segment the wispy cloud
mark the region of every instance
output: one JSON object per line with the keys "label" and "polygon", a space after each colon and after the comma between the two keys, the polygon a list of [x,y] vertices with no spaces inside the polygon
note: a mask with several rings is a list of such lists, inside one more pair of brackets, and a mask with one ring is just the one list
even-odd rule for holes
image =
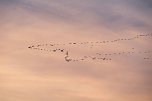
{"label": "wispy cloud", "polygon": [[[97,41],[111,40],[119,38],[131,37],[137,34],[142,33],[151,32],[152,25],[151,16],[152,4],[151,0],[77,0],[44,0],[46,1],[38,0],[0,0],[0,38],[1,42],[0,59],[0,100],[6,100],[19,101],[23,100],[34,101],[41,101],[43,100],[48,101],[52,100],[59,101],[109,101],[148,101],[152,100],[151,93],[152,95],[152,83],[151,79],[152,75],[151,62],[147,61],[142,61],[141,57],[149,55],[129,55],[112,57],[116,59],[109,62],[93,62],[88,60],[88,62],[68,63],[64,61],[63,54],[58,54],[41,51],[35,51],[27,49],[28,46],[32,44],[55,43],[77,42],[86,41]],[[141,39],[119,43],[107,44],[100,46],[95,46],[98,51],[104,52],[108,50],[112,52],[119,51],[129,51],[132,47],[136,51],[147,49],[151,51],[152,47],[150,45],[151,39]],[[63,48],[67,48],[72,51],[74,55],[79,55],[81,56],[92,53],[84,46],[66,46]]]}
{"label": "wispy cloud", "polygon": [[[116,26],[122,25],[121,26],[123,31],[124,29],[125,31],[126,26],[128,26],[136,28],[149,28],[149,30],[151,26],[150,19],[148,16],[142,14],[146,14],[146,10],[151,9],[151,8],[146,6],[149,2],[148,0],[143,2],[139,0],[129,1],[125,1],[116,0],[118,1],[113,0],[107,1],[99,0],[91,1],[93,0],[83,1],[74,1],[76,0],[69,1],[65,0],[63,1],[59,0],[55,1],[54,0],[50,1],[29,0],[25,1],[21,0],[8,0],[6,1],[0,1],[5,5],[12,6],[12,5],[17,9],[23,9],[29,12],[29,13],[38,17],[42,20],[46,21],[54,19],[62,21],[66,23],[73,23],[71,24],[78,23],[85,23],[90,24],[97,23],[105,26],[111,28],[117,29],[120,28]],[[139,9],[140,7],[144,8],[140,11]],[[145,18],[149,18],[149,19],[147,19]]]}

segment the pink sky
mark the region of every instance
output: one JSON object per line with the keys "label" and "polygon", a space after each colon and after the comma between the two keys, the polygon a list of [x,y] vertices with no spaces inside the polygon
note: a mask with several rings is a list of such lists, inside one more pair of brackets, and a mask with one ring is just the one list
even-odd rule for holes
{"label": "pink sky", "polygon": [[[85,42],[86,41],[98,41],[111,40],[120,38],[133,37],[140,34],[146,34],[152,32],[151,8],[152,2],[149,0],[142,1],[142,0],[87,0],[44,0],[46,1],[38,0],[7,0],[3,1],[0,1],[0,38],[1,42],[0,57],[0,101],[152,101],[152,87],[152,53],[146,54],[141,54],[113,56],[111,61],[93,61],[89,60],[78,62],[66,62],[64,59],[64,54],[47,52],[28,49],[28,46],[33,45],[51,43]],[[130,41],[126,41],[118,43],[108,43],[100,46],[96,44],[92,50],[86,46],[61,46],[61,48],[65,48],[69,50],[73,56],[81,57],[87,54],[93,54],[96,52],[111,52],[132,51],[133,47],[135,52],[144,51],[148,50],[152,51],[151,38],[144,37],[146,38],[141,38]],[[147,56],[150,60],[144,60]]]}

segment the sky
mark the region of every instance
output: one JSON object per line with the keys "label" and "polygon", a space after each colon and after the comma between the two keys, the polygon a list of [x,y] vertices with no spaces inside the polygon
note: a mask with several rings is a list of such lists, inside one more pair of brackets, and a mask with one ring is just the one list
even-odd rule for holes
{"label": "sky", "polygon": [[[0,41],[1,39],[0,48],[0,101],[76,101],[152,101],[152,53],[144,54],[144,51],[152,51],[151,41],[151,37],[143,37],[128,41],[122,41],[113,43],[97,44],[92,44],[95,46],[77,44],[77,45],[62,45],[71,42],[81,43],[82,42],[93,42],[109,40],[113,40],[121,38],[131,38],[141,34],[144,35],[152,33],[152,0],[0,0]],[[55,48],[63,48],[67,50],[72,57],[81,58],[86,55],[96,56],[96,52],[105,53],[122,52],[136,52],[134,53],[107,57],[113,59],[109,61],[101,61],[88,59],[84,61],[70,62],[65,61],[65,54],[58,52],[39,51],[37,50],[27,48],[33,45],[51,44],[61,44]],[[52,47],[46,46],[41,46],[41,48],[45,48],[52,49]],[[137,54],[141,51],[143,54]]]}

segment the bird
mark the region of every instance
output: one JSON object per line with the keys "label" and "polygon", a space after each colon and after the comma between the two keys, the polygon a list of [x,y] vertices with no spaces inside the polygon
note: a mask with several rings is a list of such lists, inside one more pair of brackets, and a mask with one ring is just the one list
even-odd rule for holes
{"label": "bird", "polygon": [[61,52],[64,52],[64,49],[62,49]]}
{"label": "bird", "polygon": [[30,46],[27,48],[31,48],[31,46]]}
{"label": "bird", "polygon": [[53,52],[56,52],[56,50],[53,50]]}
{"label": "bird", "polygon": [[66,55],[68,56],[69,55],[67,50]]}
{"label": "bird", "polygon": [[[111,43],[117,42],[118,44],[118,42],[122,43],[123,41],[121,40],[126,40],[126,42],[130,40],[130,41],[133,40],[144,37],[145,38],[147,38],[152,37],[152,34],[141,34],[133,37],[125,38],[114,39],[112,40],[96,41],[87,41],[83,42],[85,41],[80,42],[76,43],[78,42],[72,42],[64,43],[60,44],[62,43],[55,44],[57,43],[53,44],[55,43],[43,44],[38,44],[29,46],[26,48],[38,50],[48,51],[48,49],[49,51],[53,52],[59,51],[60,52],[64,52],[66,60],[66,61],[70,62],[68,61],[82,61],[89,58],[89,56],[86,56],[82,58],[76,58],[78,59],[73,58],[69,59],[70,55],[69,54],[69,51],[71,55],[71,53],[70,49],[62,49],[66,44],[69,48],[71,46],[75,46],[75,44],[78,44],[78,47],[75,48],[80,48],[79,44],[80,45],[81,44],[85,45],[89,45],[89,51],[92,51],[92,49],[94,53],[94,49],[98,48],[95,46],[99,46],[100,43],[106,43],[111,45]],[[98,59],[105,60],[111,60],[110,58],[106,58],[111,56],[113,55],[117,55],[124,54],[128,55],[131,54],[129,55],[133,54],[131,55],[136,54],[150,54],[152,51],[139,51],[135,50],[134,46],[133,48],[130,48],[133,50],[127,51],[118,52],[108,53],[110,52],[106,53],[101,53],[99,52],[95,54],[95,55],[90,58],[92,60],[100,60]],[[102,55],[106,57],[104,58],[100,58],[101,55],[102,57]],[[53,48],[55,49],[50,49],[50,50],[49,49],[49,48]],[[150,59],[148,58],[143,58],[146,59]],[[70,44],[72,45],[69,45]],[[82,48],[83,50],[83,47]]]}
{"label": "bird", "polygon": [[69,62],[73,59],[68,59],[68,56],[65,56],[65,60],[68,62]]}

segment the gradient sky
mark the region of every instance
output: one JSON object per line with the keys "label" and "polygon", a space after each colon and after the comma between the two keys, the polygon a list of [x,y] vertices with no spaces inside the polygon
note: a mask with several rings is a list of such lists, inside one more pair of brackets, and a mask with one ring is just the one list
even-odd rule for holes
{"label": "gradient sky", "polygon": [[[144,55],[133,55],[124,57],[124,56],[113,57],[115,60],[102,62],[93,61],[77,62],[66,62],[62,56],[62,54],[53,54],[45,52],[34,51],[27,48],[30,45],[48,43],[60,43],[86,41],[108,40],[126,37],[132,37],[138,34],[148,33],[152,33],[152,0],[0,0],[0,41],[1,39],[0,48],[0,101],[152,101],[152,61],[143,61],[144,56],[152,58],[152,54]],[[134,41],[115,44],[111,44],[101,47],[97,47],[97,49],[104,51],[110,50],[111,52],[125,50],[130,50],[134,47],[136,51],[152,50],[151,39],[142,38]],[[91,53],[83,47],[75,47],[72,49],[74,55],[82,55],[85,53]]]}

